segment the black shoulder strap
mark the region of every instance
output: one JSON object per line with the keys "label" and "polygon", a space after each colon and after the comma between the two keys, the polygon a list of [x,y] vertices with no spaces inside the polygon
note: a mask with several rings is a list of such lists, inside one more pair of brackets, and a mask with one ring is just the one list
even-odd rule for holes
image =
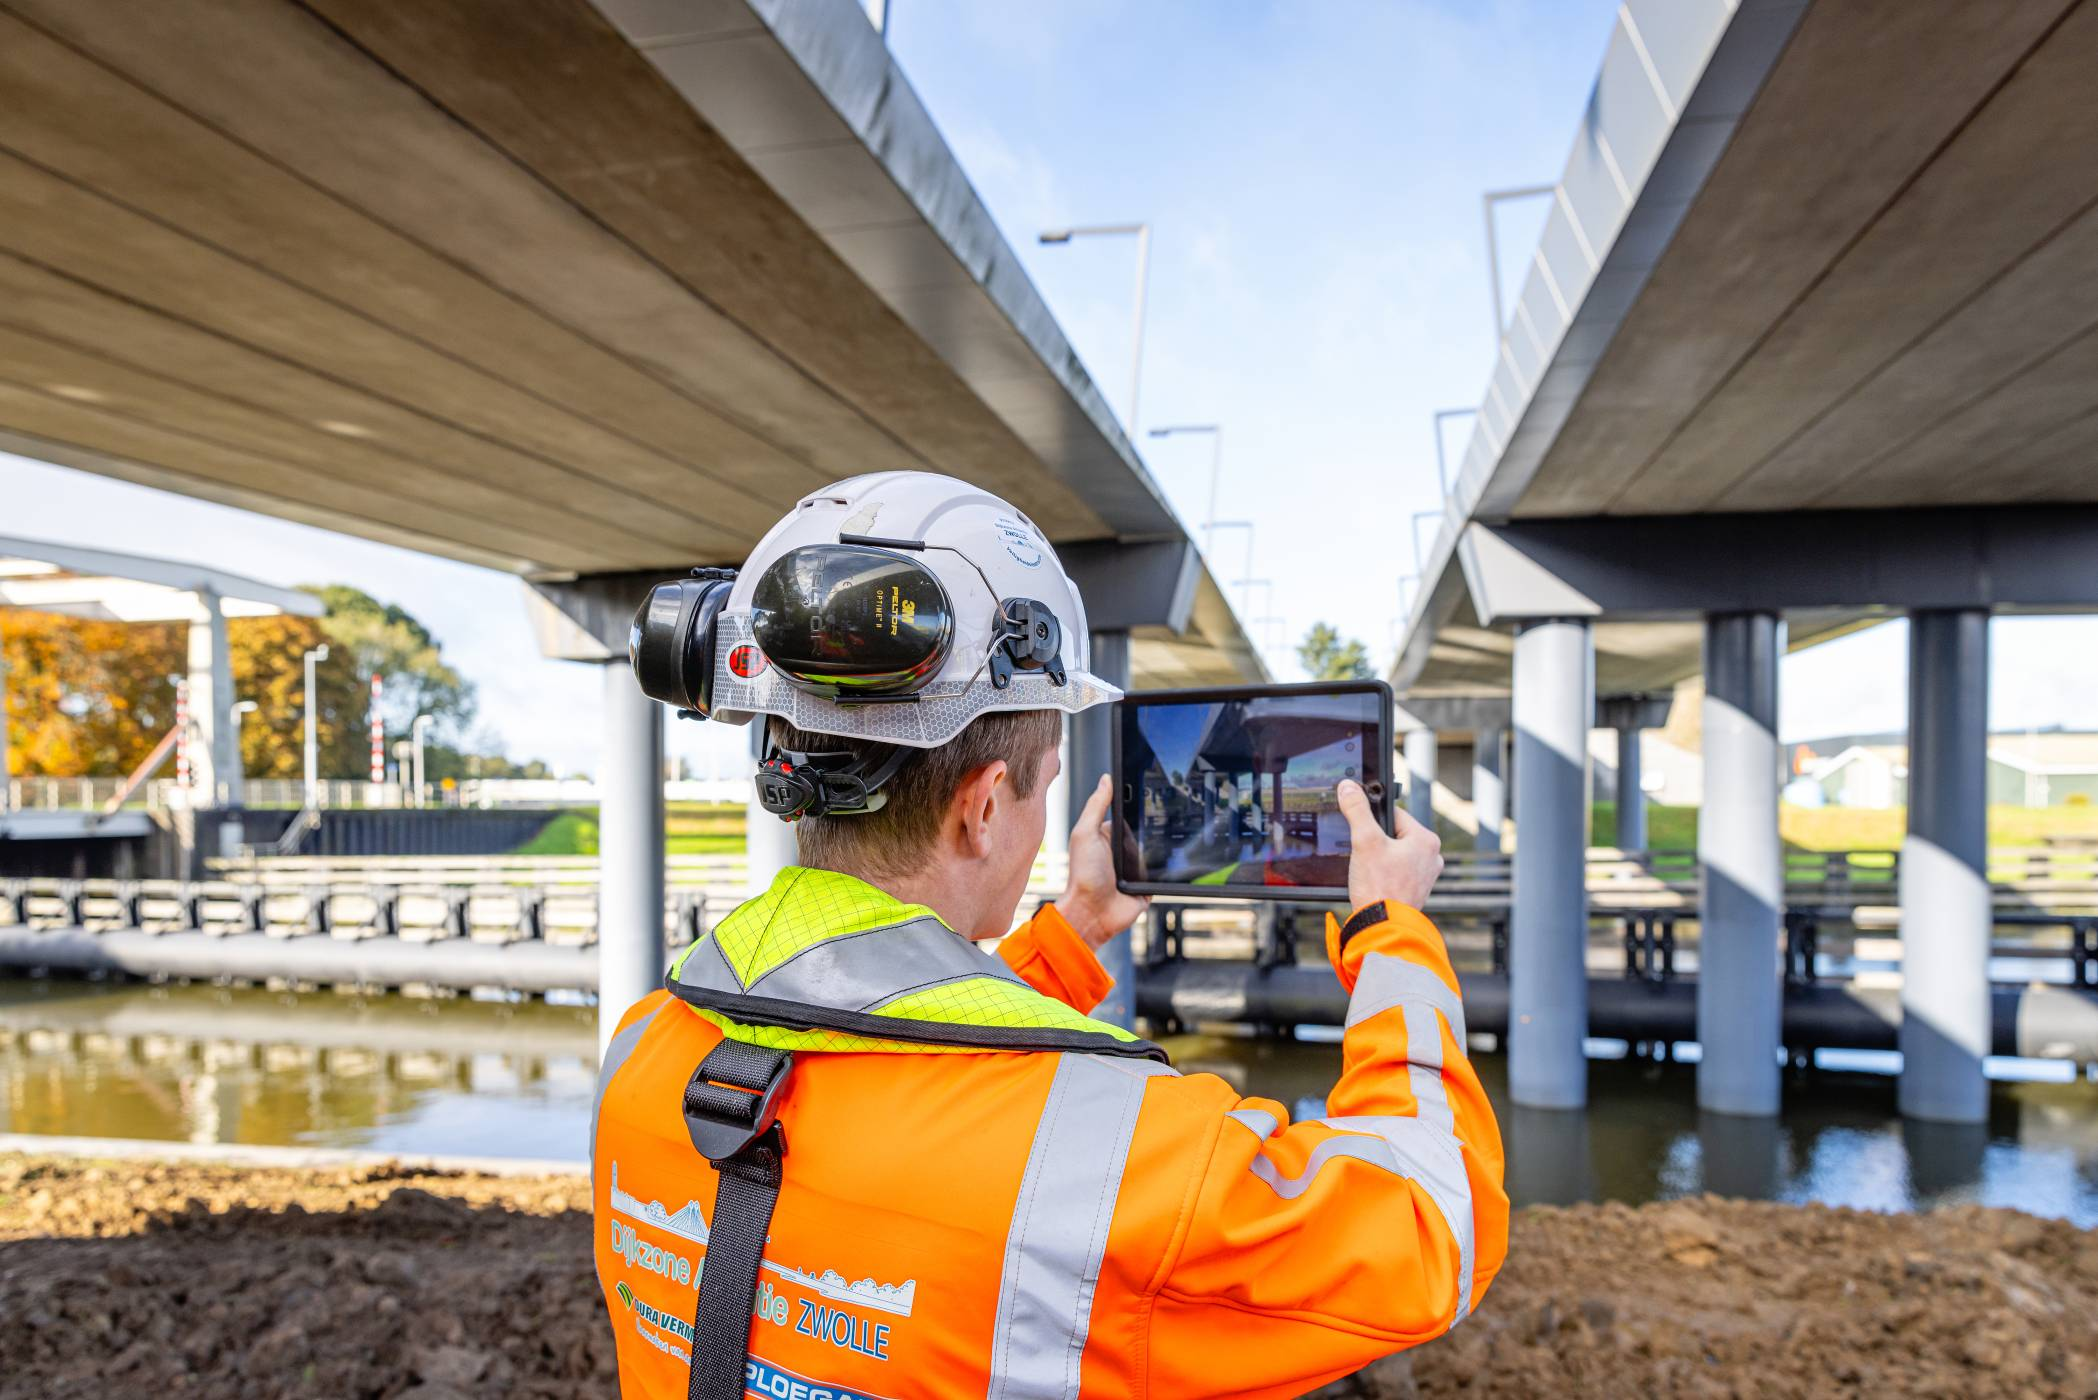
{"label": "black shoulder strap", "polygon": [[684,1090],[684,1113],[693,1143],[720,1174],[698,1293],[688,1400],[743,1400],[758,1271],[783,1176],[784,1134],[777,1120],[777,1104],[792,1068],[792,1055],[724,1038],[700,1063]]}

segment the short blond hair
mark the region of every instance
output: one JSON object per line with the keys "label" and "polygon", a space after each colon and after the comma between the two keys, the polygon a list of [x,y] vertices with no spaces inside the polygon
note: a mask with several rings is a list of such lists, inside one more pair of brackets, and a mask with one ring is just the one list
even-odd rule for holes
{"label": "short blond hair", "polygon": [[[801,864],[817,868],[893,876],[909,875],[933,844],[949,804],[969,775],[994,762],[1005,761],[1015,794],[1023,799],[1032,795],[1040,781],[1045,760],[1062,738],[1061,710],[1000,711],[981,715],[944,746],[913,751],[882,788],[887,802],[874,812],[828,817],[806,817],[795,824]],[[844,752],[860,757],[885,747],[875,741],[807,733],[776,717],[770,721],[769,738],[777,747],[802,752]]]}

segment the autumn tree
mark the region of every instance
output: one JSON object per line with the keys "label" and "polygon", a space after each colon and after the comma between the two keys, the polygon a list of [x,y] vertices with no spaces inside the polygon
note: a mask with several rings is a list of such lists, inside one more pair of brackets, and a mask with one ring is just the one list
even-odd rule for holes
{"label": "autumn tree", "polygon": [[1329,681],[1370,679],[1373,672],[1366,648],[1360,640],[1342,638],[1336,629],[1322,621],[1313,625],[1297,648],[1299,662],[1314,680]]}
{"label": "autumn tree", "polygon": [[[502,756],[496,735],[473,729],[474,687],[443,659],[439,643],[411,614],[345,584],[308,588],[328,609],[323,617],[232,618],[227,625],[235,697],[257,704],[239,730],[244,771],[255,778],[297,778],[303,774],[304,654],[326,643],[331,653],[316,669],[317,736],[322,777],[362,777],[369,767],[369,685],[374,672],[384,674],[383,716],[389,741],[404,737],[419,713],[436,718],[425,763],[429,778],[524,775],[543,770],[543,765],[514,763]],[[128,774],[175,722],[176,685],[188,666],[184,624],[116,624],[11,610],[0,616],[7,663],[11,771],[21,775],[76,776]]]}

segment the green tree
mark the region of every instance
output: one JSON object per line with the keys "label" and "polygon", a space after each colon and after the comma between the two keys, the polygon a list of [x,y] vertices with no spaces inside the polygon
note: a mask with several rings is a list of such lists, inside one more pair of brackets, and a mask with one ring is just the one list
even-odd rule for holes
{"label": "green tree", "polygon": [[[373,674],[383,675],[381,714],[389,737],[406,736],[417,716],[427,714],[435,718],[430,737],[458,748],[464,741],[477,708],[474,688],[442,656],[440,644],[418,620],[397,605],[384,603],[349,585],[305,586],[327,609],[319,624],[333,655],[346,657],[350,676],[367,697]],[[338,745],[328,748],[328,771],[364,772],[369,738],[361,732],[343,735]]]}
{"label": "green tree", "polygon": [[1374,673],[1365,646],[1360,640],[1342,638],[1336,629],[1323,621],[1313,625],[1297,648],[1299,662],[1314,680],[1326,681],[1371,679]]}

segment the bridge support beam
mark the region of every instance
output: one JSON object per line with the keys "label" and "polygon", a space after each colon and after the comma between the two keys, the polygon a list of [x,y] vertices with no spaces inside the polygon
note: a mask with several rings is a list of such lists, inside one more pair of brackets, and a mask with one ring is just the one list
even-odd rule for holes
{"label": "bridge support beam", "polygon": [[1406,772],[1405,806],[1410,816],[1432,831],[1434,827],[1433,794],[1438,764],[1438,735],[1434,729],[1423,727],[1407,731],[1402,738]]}
{"label": "bridge support beam", "polygon": [[1587,621],[1545,620],[1522,624],[1514,645],[1513,711],[1516,820],[1520,843],[1515,862],[1510,955],[1511,1005],[1508,1068],[1511,1100],[1526,1107],[1577,1108],[1585,1106],[1587,1081],[1583,1044],[1587,1026],[1587,899],[1585,881],[1587,735],[1593,716],[1594,642]]}
{"label": "bridge support beam", "polygon": [[[1090,798],[1101,775],[1109,773],[1112,760],[1112,726],[1115,708],[1106,704],[1067,718],[1070,768],[1066,811],[1051,813],[1052,823],[1060,818],[1067,829],[1074,824],[1086,801]],[[1098,1019],[1123,1028],[1132,1027],[1135,1013],[1136,977],[1131,933],[1124,929],[1097,952],[1104,969],[1115,979],[1115,986],[1093,1014]],[[1127,631],[1094,631],[1089,638],[1091,670],[1105,682],[1127,689],[1130,673],[1130,637]]]}
{"label": "bridge support beam", "polygon": [[1502,849],[1503,827],[1506,815],[1505,750],[1508,731],[1504,726],[1478,730],[1475,737],[1473,780],[1473,799],[1476,829],[1475,848],[1480,854],[1498,854]]}
{"label": "bridge support beam", "polygon": [[663,707],[643,695],[625,659],[604,665],[604,741],[600,757],[599,1040],[601,1053],[628,1007],[661,986],[664,969],[665,931],[665,819],[663,777]]}
{"label": "bridge support beam", "polygon": [[[188,715],[196,733],[190,760],[193,789],[199,806],[239,809],[244,805],[243,771],[238,742],[239,725],[231,707],[235,704],[226,617],[221,596],[202,589],[194,595],[199,610],[187,628]],[[229,820],[220,825],[221,856],[236,855],[245,837],[240,822]]]}
{"label": "bridge support beam", "polygon": [[1615,807],[1617,816],[1616,846],[1627,851],[1645,851],[1649,843],[1646,799],[1642,785],[1641,746],[1642,729],[1636,726],[1621,726],[1616,729],[1617,743],[1617,786]]}
{"label": "bridge support beam", "polygon": [[1780,1098],[1781,941],[1783,886],[1778,830],[1779,751],[1776,730],[1781,625],[1773,613],[1718,614],[1707,619],[1704,648],[1706,691],[1703,714],[1704,798],[1698,831],[1702,893],[1698,1018],[1702,1055],[1698,1070],[1698,1105],[1710,1112],[1755,1116],[1776,1115]]}
{"label": "bridge support beam", "polygon": [[1986,879],[1986,760],[1989,614],[1979,608],[1911,613],[1909,714],[1910,740],[1909,826],[1901,857],[1900,898],[1903,956],[1900,1109],[1907,1117],[1951,1123],[1982,1123],[1987,1118],[1988,1094],[1983,1062],[1990,1040],[1988,960],[1992,926],[1991,896]]}

